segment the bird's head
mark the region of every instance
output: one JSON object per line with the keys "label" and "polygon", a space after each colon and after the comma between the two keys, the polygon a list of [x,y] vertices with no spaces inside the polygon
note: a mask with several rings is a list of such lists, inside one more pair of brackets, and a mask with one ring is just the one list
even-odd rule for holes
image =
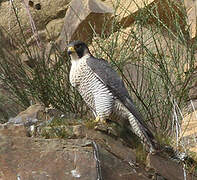
{"label": "bird's head", "polygon": [[74,41],[69,44],[68,44],[67,48],[67,52],[69,56],[70,56],[72,60],[76,60],[83,57],[84,56],[90,54],[89,50],[87,46],[84,42],[77,40],[79,41]]}

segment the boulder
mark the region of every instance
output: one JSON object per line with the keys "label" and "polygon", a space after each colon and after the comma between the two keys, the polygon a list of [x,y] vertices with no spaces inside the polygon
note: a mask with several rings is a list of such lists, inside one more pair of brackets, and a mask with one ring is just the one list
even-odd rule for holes
{"label": "boulder", "polygon": [[[96,179],[119,180],[126,180],[130,179],[135,180],[149,180],[153,179],[158,180],[175,179],[179,180],[183,176],[182,165],[175,162],[166,157],[161,156],[160,152],[154,155],[149,155],[146,162],[142,162],[138,160],[146,157],[146,153],[139,149],[134,150],[121,138],[112,136],[112,134],[102,131],[91,129],[82,124],[73,126],[74,122],[74,119],[67,119],[67,128],[72,128],[74,135],[63,139],[57,138],[47,139],[43,136],[29,137],[26,128],[23,124],[5,124],[0,126],[0,178],[4,180],[17,179],[23,179],[27,180],[36,179],[42,180],[49,179],[80,179],[85,180]],[[190,174],[187,174],[187,179],[190,180]],[[54,129],[55,129],[55,126],[49,126]],[[58,126],[61,125],[57,123]]]}
{"label": "boulder", "polygon": [[[73,139],[54,139],[32,138],[28,137],[24,134],[20,134],[21,136],[8,133],[11,128],[7,129],[0,128],[0,177],[5,180],[16,179],[24,179],[28,180],[33,179],[37,179],[41,180],[48,179],[78,179],[87,180],[99,178],[111,180],[125,180],[129,179],[138,180],[148,180],[148,173],[144,170],[135,165],[135,153],[127,147],[123,145],[118,141],[112,139],[95,131],[91,131],[91,138],[79,139],[81,138]],[[14,124],[9,126],[15,126]],[[89,131],[85,132],[89,134]]]}
{"label": "boulder", "polygon": [[110,8],[103,3],[99,1],[95,0],[84,0],[86,1],[78,0],[72,0],[70,4],[65,16],[64,23],[60,36],[58,40],[58,43],[60,43],[60,47],[63,51],[64,50],[67,43],[73,40],[75,40],[79,39],[86,42],[91,41],[94,32],[99,34],[102,33],[102,27],[107,25],[109,24],[105,24],[107,19],[112,15],[113,11],[114,10]]}
{"label": "boulder", "polygon": [[56,40],[59,36],[61,32],[64,22],[64,18],[60,18],[52,20],[46,25],[46,31],[47,29],[46,35],[47,33],[47,39],[50,40]]}
{"label": "boulder", "polygon": [[[150,167],[151,165],[151,168],[155,169],[158,174],[163,175],[161,176],[168,180],[183,180],[184,178],[183,164],[172,160],[169,160],[163,157],[150,155],[148,158],[149,164]],[[197,178],[196,176],[193,176],[188,173],[186,173],[186,176],[187,180],[192,180]]]}
{"label": "boulder", "polygon": [[[17,0],[13,1],[5,1],[1,2],[0,7],[0,23],[3,28],[11,35],[8,36],[13,36],[19,40],[23,39],[23,37],[20,28],[16,19],[16,16],[11,3],[9,2],[13,2],[14,7],[16,11],[18,20],[19,20],[24,34],[26,39],[34,39],[34,44],[35,42],[35,38],[32,32],[32,27],[33,25],[29,22],[35,23],[36,29],[37,30],[39,35],[42,36],[39,38],[43,40],[47,39],[47,33],[51,34],[53,33],[53,29],[52,28],[48,28],[48,32],[45,31],[47,25],[48,25],[52,20],[54,25],[56,25],[56,27],[60,25],[59,20],[60,19],[64,17],[69,4],[70,0],[63,0],[65,1],[59,0],[54,1],[52,0],[42,1],[38,0],[24,1]],[[57,23],[55,23],[55,20],[57,20]],[[43,32],[44,30],[44,33],[40,33]],[[9,39],[8,37],[6,38]]]}
{"label": "boulder", "polygon": [[129,0],[104,0],[105,3],[109,6],[114,8],[115,9],[114,16],[118,18],[118,20],[122,26],[127,27],[131,25],[135,20],[135,16],[140,12],[140,10],[146,7],[150,7],[154,4],[155,0],[137,0],[133,1]]}
{"label": "boulder", "polygon": [[11,116],[12,117],[13,117],[17,115],[17,112],[20,112],[22,109],[18,103],[17,104],[15,100],[14,100],[9,92],[6,91],[8,90],[4,87],[4,83],[0,81],[0,124],[3,123],[7,122]]}
{"label": "boulder", "polygon": [[118,21],[121,26],[125,28],[133,24],[138,17],[141,18],[145,13],[145,19],[147,24],[150,23],[154,23],[158,24],[158,18],[163,25],[168,27],[169,28],[173,31],[177,32],[177,26],[175,22],[174,23],[175,16],[180,16],[178,20],[180,24],[181,29],[182,29],[184,33],[185,31],[186,24],[184,20],[185,18],[185,13],[182,2],[177,0],[137,0],[133,1],[127,0],[104,0],[105,3],[111,7],[113,7],[115,10],[114,16],[117,17]]}
{"label": "boulder", "polygon": [[189,27],[189,34],[191,39],[195,38],[196,37],[197,29],[197,21],[196,23],[197,19],[197,1],[195,0],[184,0],[184,4],[186,9],[187,17],[187,24]]}
{"label": "boulder", "polygon": [[197,110],[196,110],[192,112],[187,115],[183,118],[181,126],[182,132],[182,133],[181,137],[184,143],[184,144],[188,149],[189,150],[193,152],[197,152],[196,138],[197,134]]}
{"label": "boulder", "polygon": [[25,180],[36,179],[42,180],[47,179],[68,179],[79,178],[85,180],[94,179],[96,176],[96,163],[93,155],[93,151],[91,147],[81,147],[82,143],[77,140],[45,140],[41,139],[21,138],[12,136],[12,137],[1,136],[0,157],[1,164],[0,165],[1,178],[5,180],[16,179],[27,179]]}
{"label": "boulder", "polygon": [[40,120],[42,119],[43,120],[47,120],[47,117],[45,113],[45,109],[42,105],[38,104],[37,104],[30,106],[30,107],[23,111],[19,113],[16,117],[12,118],[9,119],[8,124],[19,124],[23,125],[28,126],[32,125],[36,123]]}
{"label": "boulder", "polygon": [[0,133],[1,131],[0,137],[1,135],[5,136],[9,136],[20,137],[24,137],[29,136],[29,132],[27,128],[24,125],[20,124],[15,125],[11,124],[0,124]]}
{"label": "boulder", "polygon": [[197,100],[197,62],[196,65],[196,69],[193,74],[191,78],[192,83],[191,88],[189,92],[190,99],[193,100]]}

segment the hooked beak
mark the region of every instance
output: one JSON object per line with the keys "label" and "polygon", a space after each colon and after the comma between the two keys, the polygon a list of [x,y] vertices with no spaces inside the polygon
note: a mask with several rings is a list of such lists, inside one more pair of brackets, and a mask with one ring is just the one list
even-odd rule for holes
{"label": "hooked beak", "polygon": [[69,46],[67,50],[68,55],[72,55],[71,54],[76,52],[73,46]]}

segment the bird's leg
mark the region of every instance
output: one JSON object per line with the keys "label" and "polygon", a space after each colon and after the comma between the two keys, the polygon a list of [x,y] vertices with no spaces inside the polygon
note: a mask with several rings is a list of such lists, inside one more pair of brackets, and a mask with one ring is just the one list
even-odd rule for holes
{"label": "bird's leg", "polygon": [[98,115],[97,115],[94,121],[96,124],[94,127],[94,129],[101,132],[108,133],[108,127],[106,126],[106,122],[104,118],[102,118]]}
{"label": "bird's leg", "polygon": [[95,123],[99,123],[99,122],[103,124],[106,124],[106,120],[103,118],[98,117],[100,116],[96,116],[96,119],[94,121]]}

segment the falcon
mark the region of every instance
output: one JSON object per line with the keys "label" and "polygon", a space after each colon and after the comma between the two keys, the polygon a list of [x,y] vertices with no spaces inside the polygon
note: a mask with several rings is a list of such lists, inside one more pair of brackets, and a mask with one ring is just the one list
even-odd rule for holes
{"label": "falcon", "polygon": [[76,88],[79,92],[83,99],[92,111],[95,117],[95,121],[103,123],[109,119],[114,121],[118,121],[122,119],[127,119],[130,125],[133,132],[140,138],[141,142],[149,147],[149,152],[154,152],[155,148],[154,137],[150,130],[147,128],[141,115],[135,106],[122,80],[117,73],[110,65],[106,60],[100,59],[95,58],[90,52],[87,46],[84,42],[78,40],[70,43],[67,47],[67,52],[71,59],[71,67],[69,76],[71,85]]}

